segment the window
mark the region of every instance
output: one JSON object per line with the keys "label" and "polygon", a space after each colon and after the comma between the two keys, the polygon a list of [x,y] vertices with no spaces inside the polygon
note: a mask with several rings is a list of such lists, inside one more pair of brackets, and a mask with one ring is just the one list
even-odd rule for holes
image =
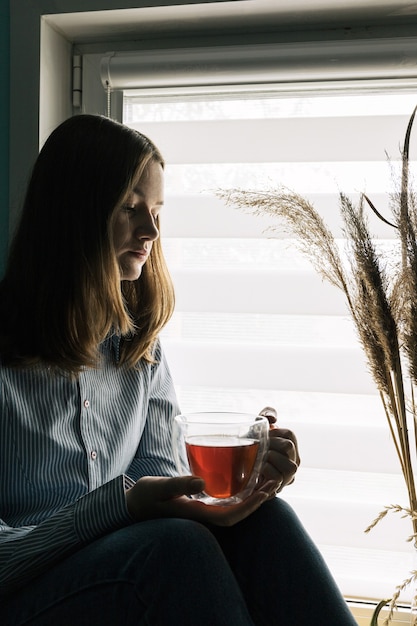
{"label": "window", "polygon": [[[162,238],[177,294],[176,313],[162,336],[183,411],[220,410],[256,412],[266,404],[277,407],[280,423],[296,431],[303,461],[294,484],[281,495],[293,505],[321,550],[346,597],[376,599],[387,598],[413,567],[413,550],[405,540],[411,533],[410,521],[388,516],[367,536],[363,531],[387,503],[407,503],[407,496],[382,407],[349,316],[342,293],[322,281],[296,247],[282,232],[269,233],[267,229],[273,222],[227,207],[216,195],[216,190],[234,187],[260,189],[282,183],[309,198],[344,245],[338,209],[338,192],[342,190],[356,200],[364,189],[381,212],[387,215],[392,174],[385,153],[395,162],[416,97],[413,84],[367,79],[325,84],[266,85],[253,87],[232,80],[230,85],[192,86],[158,87],[123,89],[123,122],[152,137],[166,158],[166,204],[162,216]],[[395,245],[393,231],[371,215],[371,228],[387,252]],[[412,592],[407,591],[402,599],[409,602]]]}

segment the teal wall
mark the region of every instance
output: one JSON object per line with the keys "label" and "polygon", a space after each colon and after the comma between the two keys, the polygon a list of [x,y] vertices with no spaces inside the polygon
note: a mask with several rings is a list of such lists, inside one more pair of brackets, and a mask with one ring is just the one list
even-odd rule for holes
{"label": "teal wall", "polygon": [[8,241],[9,188],[9,63],[10,59],[9,46],[9,4],[8,0],[0,0],[0,112],[0,276],[3,274]]}

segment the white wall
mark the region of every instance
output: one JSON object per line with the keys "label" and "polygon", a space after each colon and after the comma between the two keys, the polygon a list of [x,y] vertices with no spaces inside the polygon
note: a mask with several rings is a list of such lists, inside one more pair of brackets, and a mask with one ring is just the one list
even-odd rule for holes
{"label": "white wall", "polygon": [[71,97],[72,87],[71,64],[72,48],[71,43],[49,26],[43,19],[41,25],[40,59],[39,134],[39,145],[41,146],[55,127],[72,115]]}

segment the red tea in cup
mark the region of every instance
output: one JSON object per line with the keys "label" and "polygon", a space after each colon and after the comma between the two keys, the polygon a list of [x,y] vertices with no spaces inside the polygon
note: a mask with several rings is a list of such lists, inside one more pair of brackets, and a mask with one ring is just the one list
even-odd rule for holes
{"label": "red tea in cup", "polygon": [[227,498],[240,492],[246,487],[254,467],[259,447],[259,441],[252,439],[221,435],[200,436],[191,436],[186,439],[186,449],[189,465],[193,474],[204,479],[205,483],[205,493],[215,498]]}

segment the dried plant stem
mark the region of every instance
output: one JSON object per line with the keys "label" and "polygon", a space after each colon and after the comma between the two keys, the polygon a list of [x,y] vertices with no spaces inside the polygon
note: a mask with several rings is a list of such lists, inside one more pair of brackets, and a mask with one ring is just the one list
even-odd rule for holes
{"label": "dried plant stem", "polygon": [[[410,451],[410,445],[408,432],[406,406],[405,405],[405,395],[403,385],[403,380],[400,361],[398,356],[397,368],[395,372],[391,372],[392,390],[392,404],[395,411],[395,422],[397,425],[397,433],[399,442],[396,447],[405,481],[408,493],[411,510],[417,511],[417,503],[415,483],[413,470]],[[414,533],[417,533],[417,518],[412,519]]]}
{"label": "dried plant stem", "polygon": [[412,383],[411,387],[411,391],[412,411],[413,422],[414,438],[414,444],[416,451],[417,449],[417,421],[416,406],[415,401],[414,386]]}
{"label": "dried plant stem", "polygon": [[[392,415],[388,408],[384,395],[381,391],[380,393],[381,399],[384,409],[386,415],[387,421],[395,448],[398,458],[400,462],[401,468],[403,475],[405,475],[405,469],[400,447],[399,446],[397,433],[394,429]],[[394,422],[396,425],[396,420],[394,417]]]}
{"label": "dried plant stem", "polygon": [[409,149],[411,132],[417,108],[417,106],[413,111],[410,117],[406,131],[402,156],[401,192],[400,197],[400,228],[404,234],[401,238],[402,250],[402,257],[403,267],[407,267],[408,257],[408,249],[407,245],[411,237],[414,238],[414,234],[409,216],[409,205],[408,201],[409,195]]}

